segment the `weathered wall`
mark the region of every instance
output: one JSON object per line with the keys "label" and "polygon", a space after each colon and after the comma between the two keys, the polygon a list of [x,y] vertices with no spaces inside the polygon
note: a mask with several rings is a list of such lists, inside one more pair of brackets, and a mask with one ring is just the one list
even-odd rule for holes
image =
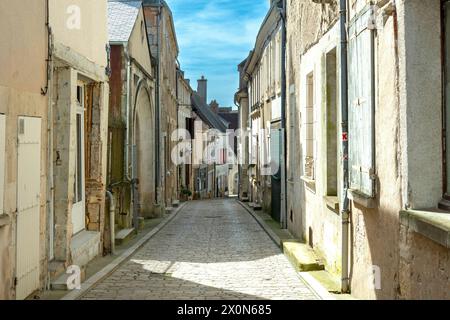
{"label": "weathered wall", "polygon": [[149,74],[153,74],[152,69],[150,54],[148,46],[147,36],[146,31],[146,25],[144,19],[144,15],[143,10],[140,10],[131,34],[128,44],[128,50],[130,54]]}
{"label": "weathered wall", "polygon": [[[369,209],[354,203],[352,209],[352,227],[353,237],[352,255],[353,259],[352,280],[352,291],[357,297],[373,299],[395,298],[398,284],[398,242],[399,222],[398,218],[401,207],[399,160],[398,162],[399,142],[398,137],[399,129],[397,61],[394,16],[387,16],[382,29],[378,29],[375,34],[375,57],[376,65],[375,76],[376,80],[375,125],[375,143],[376,156],[375,165],[377,177],[376,184],[376,209]],[[381,288],[374,288],[373,283],[369,276],[372,272],[373,265],[380,271]],[[387,162],[392,165],[386,166]]]}
{"label": "weathered wall", "polygon": [[306,240],[307,229],[305,222],[304,207],[303,203],[305,198],[304,182],[300,179],[303,174],[302,161],[298,161],[302,158],[302,143],[300,137],[300,123],[302,120],[300,113],[300,97],[302,96],[300,70],[301,56],[323,36],[337,20],[337,5],[335,0],[331,5],[323,5],[304,0],[299,1],[288,1],[287,15],[286,72],[287,100],[286,104],[287,124],[287,155],[288,159],[298,159],[295,161],[288,161],[287,170],[288,183],[287,186],[288,227],[289,231],[298,237]]}
{"label": "weathered wall", "polygon": [[47,97],[41,94],[41,88],[45,88],[46,82],[47,35],[45,24],[45,0],[30,1],[25,11],[21,2],[10,0],[0,1],[0,29],[4,31],[0,35],[0,113],[6,114],[6,150],[1,150],[6,154],[5,161],[4,208],[0,208],[0,213],[6,214],[9,218],[10,223],[4,226],[0,226],[0,299],[14,299],[14,286],[16,250],[15,245],[16,234],[17,184],[17,154],[18,116],[27,116],[40,117],[42,121],[41,141],[42,145],[41,150],[41,182],[40,239],[40,260],[41,286],[44,286],[44,282],[47,271],[47,222],[46,189],[47,133]]}
{"label": "weathered wall", "polygon": [[50,0],[50,24],[55,37],[55,42],[71,48],[89,60],[103,66],[106,66],[107,60],[105,48],[108,43],[107,24],[107,0]]}
{"label": "weathered wall", "polygon": [[[176,63],[178,55],[178,46],[176,40],[175,30],[173,28],[173,18],[170,11],[167,7],[162,7],[158,29],[158,11],[156,7],[148,6],[144,6],[144,13],[147,23],[147,31],[149,35],[151,51],[154,56],[159,58],[160,104],[160,126],[161,138],[159,142],[160,147],[160,177],[162,181],[161,190],[162,199],[166,206],[170,206],[173,200],[178,199],[177,190],[177,171],[176,166],[171,160],[170,154],[176,143],[171,141],[170,134],[177,128],[177,111],[176,88]],[[161,40],[158,44],[158,38]],[[159,56],[158,53],[158,45],[159,47]]]}
{"label": "weathered wall", "polygon": [[338,274],[340,267],[340,216],[328,208],[323,199],[325,194],[324,185],[324,162],[316,160],[316,182],[311,184],[302,180],[304,161],[304,142],[305,130],[301,124],[306,122],[306,115],[304,110],[306,103],[306,77],[310,72],[314,72],[315,83],[316,151],[317,157],[324,158],[325,142],[321,139],[324,128],[323,117],[326,105],[324,101],[325,93],[323,84],[325,68],[323,58],[327,51],[338,45],[337,28],[327,33],[333,26],[337,20],[337,5],[335,1],[328,5],[314,3],[310,1],[288,1],[287,16],[286,72],[287,100],[286,108],[287,122],[287,155],[288,159],[286,175],[288,179],[287,187],[288,227],[289,231],[298,237],[310,243],[322,255],[329,270]]}
{"label": "weathered wall", "polygon": [[[326,159],[326,138],[324,131],[325,104],[324,93],[325,73],[324,54],[335,46],[339,49],[339,26],[326,33],[337,19],[337,4],[322,5],[309,2],[299,1],[291,4],[288,11],[287,82],[291,92],[288,96],[288,134],[288,156],[301,161],[291,162],[288,168],[288,212],[292,211],[293,217],[288,224],[290,231],[310,243],[325,260],[327,268],[336,274],[340,273],[341,257],[340,232],[340,213],[329,210],[322,199],[326,194],[326,163],[319,159]],[[352,294],[359,298],[394,298],[398,281],[398,213],[401,208],[399,166],[385,166],[386,163],[398,163],[398,149],[399,113],[393,115],[393,110],[398,110],[397,91],[395,39],[393,17],[387,16],[383,29],[378,31],[375,38],[376,69],[376,150],[377,192],[376,209],[368,209],[356,203],[352,203],[351,230],[351,276]],[[299,179],[303,174],[304,130],[295,126],[295,123],[303,124],[305,120],[304,108],[306,104],[306,91],[305,76],[313,70],[315,78],[315,115],[318,121],[315,126],[316,154],[319,160],[315,163],[316,183],[307,183]],[[375,265],[381,272],[381,290],[375,290],[371,276]],[[350,8],[351,15],[366,3],[353,1]],[[342,182],[342,174],[338,172],[338,180]],[[294,111],[289,110],[292,106],[296,106]],[[385,139],[386,135],[393,139]],[[303,147],[295,148],[296,144]],[[290,101],[295,97],[296,102]]]}
{"label": "weathered wall", "polygon": [[[400,121],[400,137],[402,172],[402,194],[403,206],[412,209],[435,208],[442,195],[442,142],[441,135],[442,111],[442,74],[440,1],[401,0],[397,2],[399,41],[399,91],[401,116]],[[399,285],[398,296],[403,299],[424,299],[429,298],[450,299],[450,268],[449,249],[425,237],[402,225],[400,229],[400,248]]]}

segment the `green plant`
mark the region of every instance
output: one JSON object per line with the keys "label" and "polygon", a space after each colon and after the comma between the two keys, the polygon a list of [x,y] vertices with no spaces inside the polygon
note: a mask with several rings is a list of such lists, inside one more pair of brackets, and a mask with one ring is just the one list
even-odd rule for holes
{"label": "green plant", "polygon": [[181,194],[185,196],[189,196],[188,197],[192,196],[192,192],[188,189],[184,187],[182,187],[181,190]]}

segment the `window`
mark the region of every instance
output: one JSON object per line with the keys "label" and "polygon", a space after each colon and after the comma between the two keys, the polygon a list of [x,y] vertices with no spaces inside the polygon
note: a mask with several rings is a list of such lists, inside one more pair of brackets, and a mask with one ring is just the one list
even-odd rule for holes
{"label": "window", "polygon": [[444,158],[445,168],[445,172],[446,178],[444,182],[444,199],[450,199],[450,129],[450,84],[450,39],[450,4],[447,0],[441,5],[443,6],[444,24],[444,41],[445,51],[444,78],[444,87],[443,87],[445,99],[444,103],[445,127],[444,148],[445,154]]}
{"label": "window", "polygon": [[290,132],[289,137],[289,176],[290,180],[294,180],[295,168],[295,163],[296,159],[295,152],[296,147],[294,137],[295,139],[295,129],[296,121],[295,117],[296,107],[296,103],[295,84],[291,84],[289,91],[289,128]]}
{"label": "window", "polygon": [[326,126],[325,124],[326,132],[326,180],[326,196],[337,196],[337,179],[338,157],[338,135],[337,110],[338,106],[337,101],[337,89],[338,85],[337,80],[337,61],[336,48],[326,54]]}
{"label": "window", "polygon": [[311,180],[315,180],[315,118],[314,114],[315,110],[314,73],[312,72],[307,76],[306,81],[306,97],[305,120],[305,143],[306,151],[305,149],[304,170],[304,177]]}
{"label": "window", "polygon": [[91,104],[87,98],[86,86],[81,81],[77,88],[77,97],[75,127],[75,155],[74,172],[73,191],[74,195],[73,200],[72,213],[73,235],[85,229],[85,173],[86,171],[85,164],[89,161],[85,161],[85,150],[89,150],[85,145],[85,125],[86,113],[85,106]]}
{"label": "window", "polygon": [[4,189],[5,167],[5,152],[6,154],[5,146],[6,130],[5,132],[6,124],[6,118],[4,114],[0,114],[0,216],[5,213],[4,212]]}
{"label": "window", "polygon": [[360,16],[349,28],[349,86],[348,90],[349,96],[348,118],[349,128],[348,136],[349,140],[349,176],[350,188],[355,191],[369,197],[374,197],[374,156],[375,152],[374,141],[374,71],[373,42],[373,32],[367,28],[371,12],[370,6],[367,11]]}

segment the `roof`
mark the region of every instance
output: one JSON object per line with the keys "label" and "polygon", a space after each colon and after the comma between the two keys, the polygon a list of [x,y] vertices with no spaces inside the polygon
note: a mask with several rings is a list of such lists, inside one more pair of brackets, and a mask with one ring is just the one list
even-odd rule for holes
{"label": "roof", "polygon": [[235,130],[237,130],[239,127],[239,116],[238,112],[234,111],[230,112],[223,113],[219,112],[219,116],[229,123],[229,128]]}
{"label": "roof", "polygon": [[[244,71],[248,73],[252,73],[255,66],[260,59],[264,49],[267,44],[268,39],[271,39],[272,33],[276,30],[278,25],[282,19],[281,13],[278,7],[278,1],[273,1],[271,6],[257,34],[256,41],[254,48],[250,53],[243,67]],[[241,66],[242,63],[238,65]]]}
{"label": "roof", "polygon": [[203,102],[202,98],[195,92],[192,93],[191,99],[194,111],[199,115],[202,120],[208,124],[213,128],[217,129],[222,132],[226,132],[227,128],[223,122],[219,117],[219,116],[214,113],[207,104]]}
{"label": "roof", "polygon": [[109,42],[127,42],[130,38],[132,32],[142,5],[142,1],[111,0],[108,0],[108,22]]}
{"label": "roof", "polygon": [[166,9],[168,13],[169,17],[170,24],[176,46],[177,52],[179,52],[180,51],[175,28],[173,15],[172,11],[169,6],[165,0],[143,0],[143,3],[142,1],[144,7],[161,7]]}

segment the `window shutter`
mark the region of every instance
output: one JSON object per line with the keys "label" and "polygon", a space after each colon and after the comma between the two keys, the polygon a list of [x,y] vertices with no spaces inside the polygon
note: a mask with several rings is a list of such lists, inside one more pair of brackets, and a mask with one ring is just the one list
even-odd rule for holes
{"label": "window shutter", "polygon": [[280,175],[281,174],[280,169],[280,163],[282,150],[281,149],[281,141],[282,137],[281,133],[281,129],[276,128],[272,128],[271,130],[270,137],[270,163],[271,173],[274,178],[277,179],[281,178]]}
{"label": "window shutter", "polygon": [[358,191],[365,195],[372,197],[374,196],[374,183],[373,179],[374,167],[374,130],[373,126],[374,104],[374,80],[373,31],[368,28],[372,13],[371,7],[370,7],[351,23],[349,30],[349,113],[349,162],[350,188]]}

